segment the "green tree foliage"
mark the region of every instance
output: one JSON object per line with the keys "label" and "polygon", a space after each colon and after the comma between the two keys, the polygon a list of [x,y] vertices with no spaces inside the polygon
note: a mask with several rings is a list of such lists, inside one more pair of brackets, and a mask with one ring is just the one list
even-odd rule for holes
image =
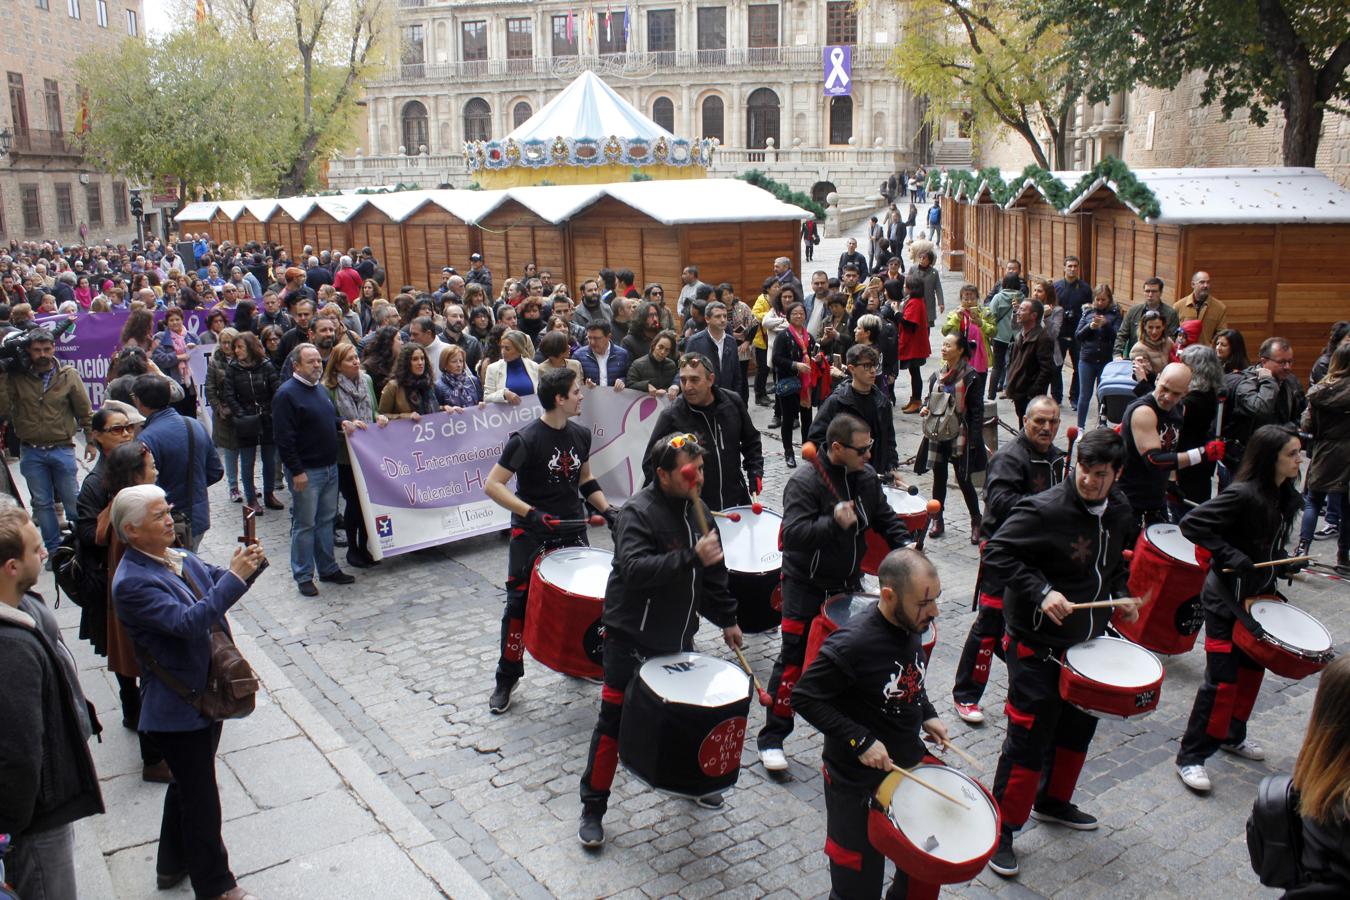
{"label": "green tree foliage", "polygon": [[821,204],[813,200],[803,192],[792,190],[788,185],[770,178],[761,170],[751,169],[735,177],[769,192],[782,202],[797,206],[813,214],[816,219],[823,221],[826,217],[826,210]]}
{"label": "green tree foliage", "polygon": [[1225,118],[1246,107],[1254,125],[1265,125],[1270,108],[1279,107],[1284,114],[1283,161],[1290,166],[1314,166],[1325,112],[1330,109],[1346,110],[1350,93],[1350,6],[1343,0],[1045,0],[1027,1],[1026,15],[1068,29],[1064,55],[1093,61],[1088,92],[1093,101],[1105,99],[1110,93],[1143,84],[1162,89],[1175,88],[1190,71],[1204,72],[1203,102],[1219,103]]}
{"label": "green tree foliage", "polygon": [[1082,92],[1083,78],[1080,64],[1061,52],[1066,30],[1047,20],[1031,17],[1008,0],[899,0],[906,17],[892,65],[893,73],[914,92],[928,99],[926,117],[936,128],[949,113],[970,114],[976,140],[1005,126],[1026,141],[1037,163],[1044,168],[1065,168],[1065,139],[1073,109]]}

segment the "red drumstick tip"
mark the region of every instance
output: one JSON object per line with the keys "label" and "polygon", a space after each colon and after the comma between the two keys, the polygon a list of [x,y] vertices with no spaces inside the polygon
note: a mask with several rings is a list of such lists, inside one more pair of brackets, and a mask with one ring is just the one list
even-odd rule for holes
{"label": "red drumstick tip", "polygon": [[1066,432],[1069,441],[1076,441],[1080,433],[1077,426],[1069,426]]}
{"label": "red drumstick tip", "polygon": [[733,512],[726,515],[730,522],[736,523],[740,521],[741,517],[739,513]]}
{"label": "red drumstick tip", "polygon": [[759,692],[759,702],[765,707],[770,709],[773,705],[773,697],[765,690],[761,689]]}
{"label": "red drumstick tip", "polygon": [[762,514],[763,508],[762,504],[758,502],[751,503],[751,510],[753,514],[758,515]]}
{"label": "red drumstick tip", "polygon": [[803,444],[801,452],[802,458],[809,462],[814,462],[817,455],[817,446],[812,442],[808,441]]}
{"label": "red drumstick tip", "polygon": [[934,516],[940,513],[943,507],[941,501],[934,499],[930,499],[926,505],[926,510],[929,516]]}
{"label": "red drumstick tip", "polygon": [[589,517],[588,522],[590,526],[598,527],[604,525],[605,521],[604,517],[598,514],[594,514]]}
{"label": "red drumstick tip", "polygon": [[698,469],[693,463],[689,463],[680,468],[681,476],[687,484],[692,485],[698,480]]}

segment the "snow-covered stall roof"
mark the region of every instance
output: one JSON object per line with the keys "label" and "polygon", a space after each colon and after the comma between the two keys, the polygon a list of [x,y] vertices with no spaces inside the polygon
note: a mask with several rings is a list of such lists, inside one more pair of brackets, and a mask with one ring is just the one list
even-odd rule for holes
{"label": "snow-covered stall roof", "polygon": [[608,195],[666,225],[724,222],[801,220],[811,217],[811,213],[799,207],[781,201],[765,190],[738,179],[701,179],[703,180],[630,182],[602,186]]}
{"label": "snow-covered stall roof", "polygon": [[642,138],[653,142],[663,136],[669,140],[675,137],[622,98],[593,72],[586,70],[535,114],[510,133],[507,137],[521,143],[534,140],[551,141],[558,137],[601,139],[612,135],[622,138]]}
{"label": "snow-covered stall roof", "polygon": [[318,198],[315,205],[319,209],[339,222],[346,222],[368,203],[368,197],[363,195],[343,195],[339,196],[326,196]]}
{"label": "snow-covered stall roof", "polygon": [[208,221],[220,205],[216,202],[210,201],[195,201],[187,204],[173,217],[177,221]]}
{"label": "snow-covered stall roof", "polygon": [[[1252,167],[1248,168],[1209,168],[1133,169],[1134,176],[1152,190],[1159,203],[1160,215],[1147,221],[1165,224],[1321,223],[1350,222],[1350,192],[1316,169],[1292,167]],[[1089,197],[1102,188],[1115,192],[1116,186],[1106,179],[1099,179],[1064,211],[1075,212]]]}
{"label": "snow-covered stall roof", "polygon": [[245,210],[245,201],[235,200],[227,200],[219,202],[217,211],[222,212],[232,221],[237,219],[240,214]]}
{"label": "snow-covered stall roof", "polygon": [[297,222],[301,221],[308,216],[317,203],[317,197],[290,197],[277,201],[280,209]]}
{"label": "snow-covered stall roof", "polygon": [[256,199],[247,201],[245,205],[246,211],[260,221],[264,222],[270,219],[278,207],[278,201],[273,198],[267,198],[265,199]]}
{"label": "snow-covered stall roof", "polygon": [[502,191],[500,199],[481,214],[479,219],[509,200],[517,202],[542,218],[554,224],[565,221],[583,209],[591,205],[606,195],[606,185],[598,184],[582,185],[536,186],[515,187]]}

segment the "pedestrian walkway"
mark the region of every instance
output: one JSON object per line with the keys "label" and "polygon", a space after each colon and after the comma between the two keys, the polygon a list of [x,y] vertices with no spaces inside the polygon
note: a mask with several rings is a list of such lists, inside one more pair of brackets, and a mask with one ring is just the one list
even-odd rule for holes
{"label": "pedestrian walkway", "polygon": [[[256,711],[250,717],[225,723],[216,767],[224,815],[223,835],[238,882],[264,900],[349,896],[419,900],[442,897],[485,898],[489,896],[304,697],[236,621],[235,640],[263,682]],[[102,742],[91,743],[108,813],[76,823],[77,874],[81,897],[132,900],[193,896],[188,882],[169,892],[155,890],[155,860],[165,786],[143,782],[136,735],[122,726],[116,683],[105,664],[78,635],[79,609],[66,600],[57,611],[66,641],[79,663],[83,688],[98,710],[104,730]],[[49,575],[40,587],[49,599],[54,597]]]}

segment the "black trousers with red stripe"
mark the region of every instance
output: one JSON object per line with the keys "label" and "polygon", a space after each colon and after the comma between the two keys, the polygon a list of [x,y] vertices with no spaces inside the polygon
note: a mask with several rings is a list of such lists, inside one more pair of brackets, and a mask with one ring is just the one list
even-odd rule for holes
{"label": "black trousers with red stripe", "polygon": [[[1060,665],[1047,649],[1025,645],[1008,635],[1005,647],[1009,678],[1006,736],[998,763],[993,793],[1000,806],[1005,831],[1015,830],[1025,825],[1034,802],[1070,802],[1098,720],[1062,699],[1059,691]],[[1054,657],[1063,657],[1060,650]]]}
{"label": "black trousers with red stripe", "polygon": [[766,689],[775,702],[767,711],[766,722],[758,736],[757,745],[760,750],[780,749],[794,727],[794,716],[791,704],[791,693],[801,675],[809,631],[825,600],[839,591],[826,590],[785,578],[782,583],[782,597],[781,648]]}
{"label": "black trousers with red stripe", "polygon": [[585,531],[568,534],[546,533],[512,527],[508,552],[508,569],[506,581],[506,601],[501,625],[500,654],[496,672],[497,680],[515,682],[524,675],[523,657],[524,653],[523,632],[528,606],[528,590],[533,567],[537,558],[542,552],[564,546],[588,545]]}
{"label": "black trousers with red stripe", "polygon": [[1246,737],[1247,725],[1264,676],[1264,669],[1232,642],[1234,617],[1205,608],[1205,638],[1206,666],[1204,680],[1197,693],[1177,758],[1177,765],[1201,765],[1224,744],[1240,744]]}
{"label": "black trousers with red stripe", "polygon": [[645,648],[621,634],[611,630],[606,632],[603,645],[603,662],[604,676],[599,714],[589,747],[587,765],[580,782],[580,798],[585,809],[603,814],[606,808],[618,762],[618,746],[625,691],[640,667],[647,659],[660,654]]}
{"label": "black trousers with red stripe", "polygon": [[968,634],[958,663],[952,697],[958,704],[978,704],[982,698],[990,674],[993,657],[1004,659],[1003,638],[1005,627],[1002,596],[990,594],[980,591],[977,617]]}
{"label": "black trousers with red stripe", "polygon": [[[885,870],[885,857],[871,845],[868,833],[868,817],[873,795],[832,785],[827,772],[824,791],[827,821],[825,852],[829,860],[831,880],[830,900],[869,900],[881,897]],[[940,886],[914,880],[897,868],[894,880],[886,894],[887,900],[929,900],[938,897]]]}

